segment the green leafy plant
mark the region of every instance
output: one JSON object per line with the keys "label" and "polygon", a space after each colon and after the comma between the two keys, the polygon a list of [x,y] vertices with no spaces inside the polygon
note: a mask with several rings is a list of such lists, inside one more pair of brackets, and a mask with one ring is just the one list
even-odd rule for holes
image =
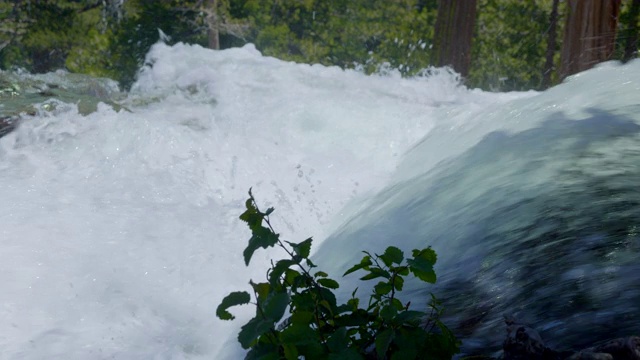
{"label": "green leafy plant", "polygon": [[[242,347],[249,350],[245,359],[345,359],[449,359],[459,351],[459,342],[452,333],[439,319],[444,307],[432,294],[428,312],[410,310],[410,302],[405,303],[397,297],[403,289],[406,276],[412,274],[423,282],[434,284],[437,277],[433,268],[437,258],[433,249],[413,250],[411,257],[406,258],[400,248],[389,246],[382,255],[366,253],[360,262],[347,270],[343,276],[359,271],[366,273],[360,280],[378,280],[366,306],[362,307],[354,289],[347,303],[338,304],[334,290],[339,288],[339,283],[317,268],[309,257],[312,243],[311,237],[298,243],[282,240],[272,227],[268,216],[275,210],[269,207],[265,212],[260,211],[250,189],[245,211],[240,217],[251,229],[252,235],[243,255],[247,266],[257,249],[278,246],[286,252],[289,257],[273,263],[267,272],[265,282],[255,283],[251,281],[256,315],[241,328],[238,339]],[[251,294],[241,291],[228,294],[217,308],[217,316],[223,320],[231,320],[235,317],[227,311],[230,307],[251,303]],[[288,308],[289,316],[285,317]]]}

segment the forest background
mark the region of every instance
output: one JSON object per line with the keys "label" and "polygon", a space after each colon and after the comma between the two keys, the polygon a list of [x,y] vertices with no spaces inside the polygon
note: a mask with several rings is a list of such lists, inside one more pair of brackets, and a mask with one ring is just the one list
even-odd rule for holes
{"label": "forest background", "polygon": [[[462,76],[466,86],[494,91],[544,89],[561,81],[563,77],[592,66],[597,62],[615,59],[625,61],[638,57],[638,19],[640,0],[288,0],[30,0],[0,0],[0,69],[21,69],[38,74],[59,69],[115,79],[126,89],[132,84],[148,50],[160,37],[159,29],[168,36],[167,43],[185,42],[215,49],[224,49],[252,43],[265,55],[302,63],[330,65],[359,69],[367,73],[383,73],[396,70],[405,77],[426,74],[432,66],[449,65]],[[584,28],[596,29],[597,35],[585,33]],[[568,64],[582,62],[580,66],[571,68]]]}

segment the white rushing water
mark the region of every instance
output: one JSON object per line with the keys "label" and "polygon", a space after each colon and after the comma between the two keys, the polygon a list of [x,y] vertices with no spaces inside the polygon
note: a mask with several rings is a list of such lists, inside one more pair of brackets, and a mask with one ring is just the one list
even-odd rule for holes
{"label": "white rushing water", "polygon": [[[398,76],[369,76],[333,67],[289,63],[260,55],[252,46],[217,52],[195,46],[158,44],[147,57],[154,66],[145,68],[125,104],[131,111],[115,111],[105,104],[88,116],[81,116],[73,103],[59,104],[53,112],[44,111],[23,121],[18,130],[0,139],[0,284],[0,358],[5,359],[201,359],[219,358],[222,345],[229,340],[236,349],[234,335],[246,314],[233,323],[216,320],[215,307],[228,291],[247,289],[249,279],[262,277],[270,253],[258,252],[250,269],[244,266],[241,254],[249,235],[238,219],[250,186],[262,206],[276,206],[275,224],[284,237],[299,241],[311,235],[320,241],[346,216],[342,209],[350,200],[372,194],[387,182],[404,152],[452,114],[465,117],[524,94],[500,95],[471,91],[459,86],[455,77],[445,72],[425,78],[402,79]],[[44,80],[65,79],[64,74],[50,74]]]}
{"label": "white rushing water", "polygon": [[[247,289],[249,278],[260,279],[273,252],[258,251],[249,269],[244,266],[241,255],[249,235],[238,219],[251,186],[260,206],[275,206],[274,224],[286,239],[300,240],[313,235],[318,244],[344,223],[381,189],[429,170],[440,161],[466,151],[492,130],[507,128],[520,131],[533,126],[548,112],[561,111],[576,115],[620,87],[626,91],[638,83],[627,86],[623,69],[609,64],[546,93],[491,94],[459,86],[456,78],[445,71],[407,80],[395,75],[369,76],[333,67],[289,63],[260,55],[252,46],[216,52],[196,46],[157,44],[148,55],[148,64],[123,105],[131,111],[116,111],[102,103],[94,114],[80,115],[74,103],[59,103],[54,111],[43,111],[24,120],[16,131],[0,139],[0,320],[0,359],[215,359],[239,357],[234,335],[253,309],[246,308],[234,323],[216,320],[215,307],[227,292]],[[639,63],[624,67],[638,72]]]}

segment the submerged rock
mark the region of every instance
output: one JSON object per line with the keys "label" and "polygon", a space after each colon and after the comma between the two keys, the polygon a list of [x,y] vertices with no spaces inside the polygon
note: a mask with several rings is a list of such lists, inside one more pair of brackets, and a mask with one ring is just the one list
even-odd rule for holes
{"label": "submerged rock", "polygon": [[125,94],[119,91],[117,84],[113,80],[97,78],[86,75],[69,73],[61,71],[45,74],[32,75],[27,73],[0,71],[0,137],[14,130],[20,119],[27,115],[34,115],[40,111],[54,111],[59,102],[75,104],[80,115],[87,115],[96,111],[99,103],[105,103],[117,111],[124,108],[119,102],[125,98]]}
{"label": "submerged rock", "polygon": [[510,360],[619,360],[640,360],[640,337],[634,336],[619,338],[607,341],[601,344],[576,351],[567,350],[563,351],[554,350],[546,346],[538,331],[524,324],[519,323],[512,317],[505,317],[505,322],[507,326],[507,337],[503,344],[503,360]]}
{"label": "submerged rock", "polygon": [[504,358],[510,360],[537,359],[542,359],[546,358],[544,354],[549,352],[538,332],[534,329],[522,324],[518,324],[513,318],[508,317],[504,319],[507,326],[507,337],[503,344]]}
{"label": "submerged rock", "polygon": [[580,351],[570,358],[571,360],[580,359],[584,359],[585,354],[604,354],[609,355],[612,360],[640,360],[640,336],[630,336],[627,337],[610,340],[600,345]]}
{"label": "submerged rock", "polygon": [[586,351],[582,351],[577,353],[576,353],[570,357],[569,356],[569,360],[613,360],[613,358],[611,354],[605,353],[595,353]]}
{"label": "submerged rock", "polygon": [[17,120],[15,117],[7,116],[3,117],[0,117],[0,137],[1,137],[14,130],[15,128],[15,123]]}

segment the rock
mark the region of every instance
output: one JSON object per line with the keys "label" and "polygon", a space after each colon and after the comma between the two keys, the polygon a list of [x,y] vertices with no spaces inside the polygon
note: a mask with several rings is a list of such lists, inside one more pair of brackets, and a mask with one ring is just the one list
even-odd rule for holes
{"label": "rock", "polygon": [[567,359],[570,360],[613,360],[613,356],[611,354],[605,353],[596,353],[588,351],[581,351],[574,354]]}
{"label": "rock", "polygon": [[517,323],[513,317],[505,317],[505,322],[507,325],[507,337],[503,343],[504,357],[505,360],[535,360],[544,358],[545,350],[546,348],[542,339],[536,330],[525,325]]}
{"label": "rock", "polygon": [[640,360],[640,337],[636,336],[631,336],[629,337],[613,339],[601,345],[595,346],[593,349],[594,352],[605,353],[610,354],[614,360]]}
{"label": "rock", "polygon": [[13,117],[7,116],[5,117],[0,117],[0,137],[4,136],[5,135],[15,129],[15,120]]}
{"label": "rock", "polygon": [[507,326],[507,337],[503,344],[504,360],[618,360],[640,360],[640,337],[636,336],[615,339],[607,341],[599,345],[587,348],[576,352],[570,351],[556,351],[545,346],[544,342],[538,332],[534,329],[526,325],[518,323],[514,318],[505,316],[505,322]]}

